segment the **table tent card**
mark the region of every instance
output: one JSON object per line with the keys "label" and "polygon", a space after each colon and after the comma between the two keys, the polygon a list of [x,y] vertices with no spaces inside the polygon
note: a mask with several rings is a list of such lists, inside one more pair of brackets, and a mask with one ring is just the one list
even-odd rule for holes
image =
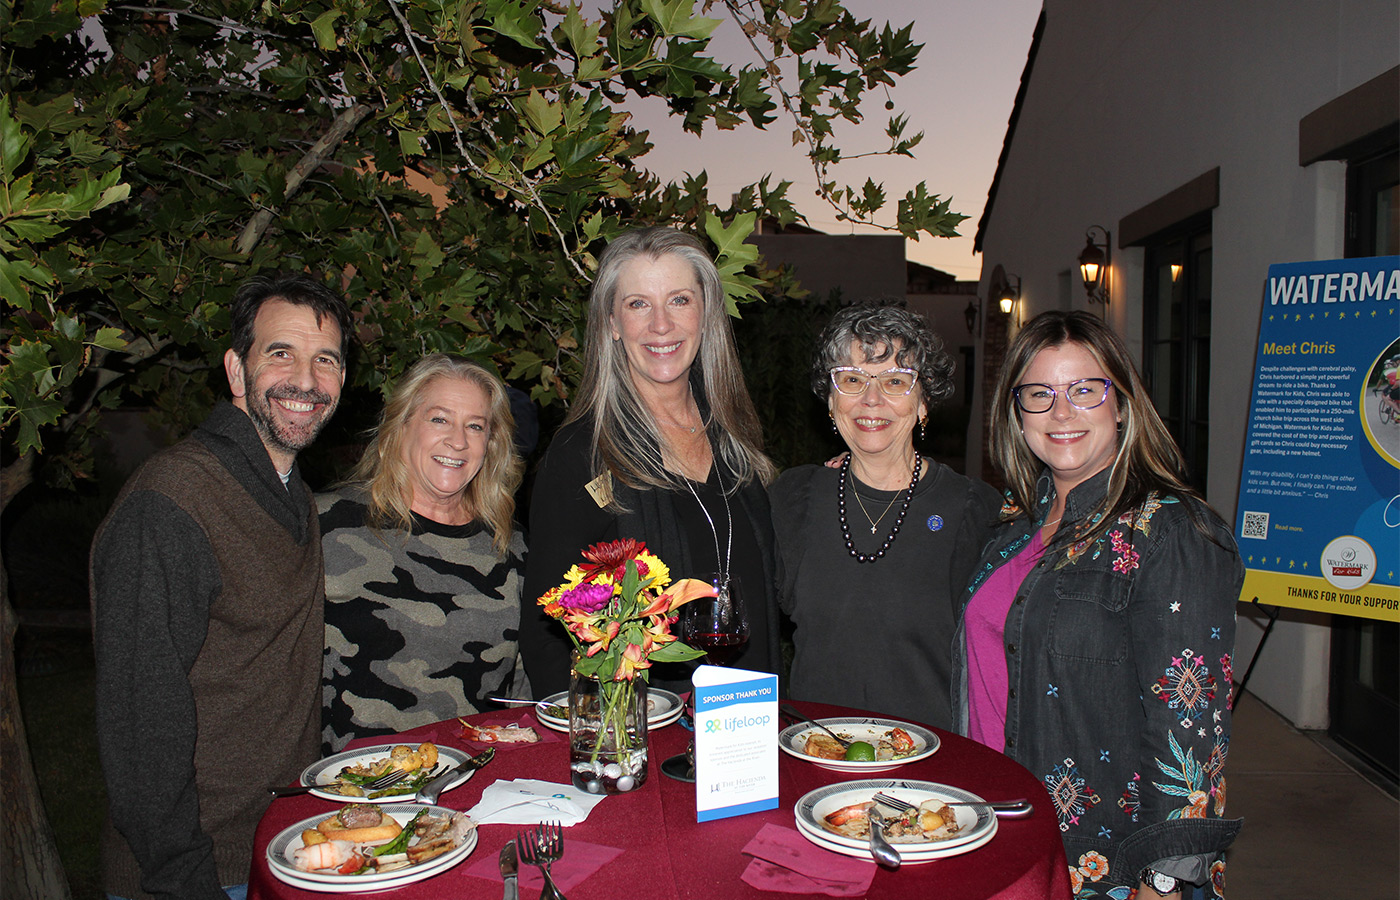
{"label": "table tent card", "polygon": [[702,665],[693,674],[695,713],[695,749],[697,820],[701,822],[777,808],[778,804],[778,676],[753,671]]}

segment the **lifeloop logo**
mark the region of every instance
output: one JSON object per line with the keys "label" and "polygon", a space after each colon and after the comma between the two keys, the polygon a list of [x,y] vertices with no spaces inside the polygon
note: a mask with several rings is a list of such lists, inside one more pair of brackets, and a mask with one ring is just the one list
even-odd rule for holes
{"label": "lifeloop logo", "polygon": [[1353,535],[1343,535],[1330,542],[1323,550],[1320,561],[1323,576],[1333,586],[1342,590],[1355,590],[1371,582],[1376,572],[1376,556],[1374,550],[1365,540]]}

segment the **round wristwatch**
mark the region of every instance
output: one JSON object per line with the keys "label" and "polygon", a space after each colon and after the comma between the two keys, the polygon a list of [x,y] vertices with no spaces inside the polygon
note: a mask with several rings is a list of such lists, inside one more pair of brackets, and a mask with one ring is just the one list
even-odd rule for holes
{"label": "round wristwatch", "polygon": [[1156,871],[1149,867],[1144,869],[1139,880],[1153,889],[1157,894],[1165,896],[1178,890],[1181,882],[1175,877]]}

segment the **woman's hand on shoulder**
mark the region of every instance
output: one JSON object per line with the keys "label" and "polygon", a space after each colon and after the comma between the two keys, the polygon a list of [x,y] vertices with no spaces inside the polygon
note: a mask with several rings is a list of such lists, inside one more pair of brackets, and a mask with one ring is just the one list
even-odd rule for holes
{"label": "woman's hand on shoulder", "polygon": [[824,462],[825,467],[833,469],[840,469],[850,451],[844,451]]}

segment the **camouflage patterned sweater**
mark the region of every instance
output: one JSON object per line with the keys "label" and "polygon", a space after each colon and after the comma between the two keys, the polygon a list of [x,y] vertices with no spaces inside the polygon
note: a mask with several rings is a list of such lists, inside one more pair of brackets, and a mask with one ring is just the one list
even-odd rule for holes
{"label": "camouflage patterned sweater", "polygon": [[407,731],[439,720],[476,713],[487,695],[530,697],[517,646],[524,542],[519,532],[513,534],[510,552],[504,560],[495,556],[490,530],[475,522],[462,526],[444,525],[416,516],[412,533],[376,531],[365,524],[366,510],[361,491],[351,488],[318,496],[327,588],[323,693],[323,751],[339,751],[353,738]]}

